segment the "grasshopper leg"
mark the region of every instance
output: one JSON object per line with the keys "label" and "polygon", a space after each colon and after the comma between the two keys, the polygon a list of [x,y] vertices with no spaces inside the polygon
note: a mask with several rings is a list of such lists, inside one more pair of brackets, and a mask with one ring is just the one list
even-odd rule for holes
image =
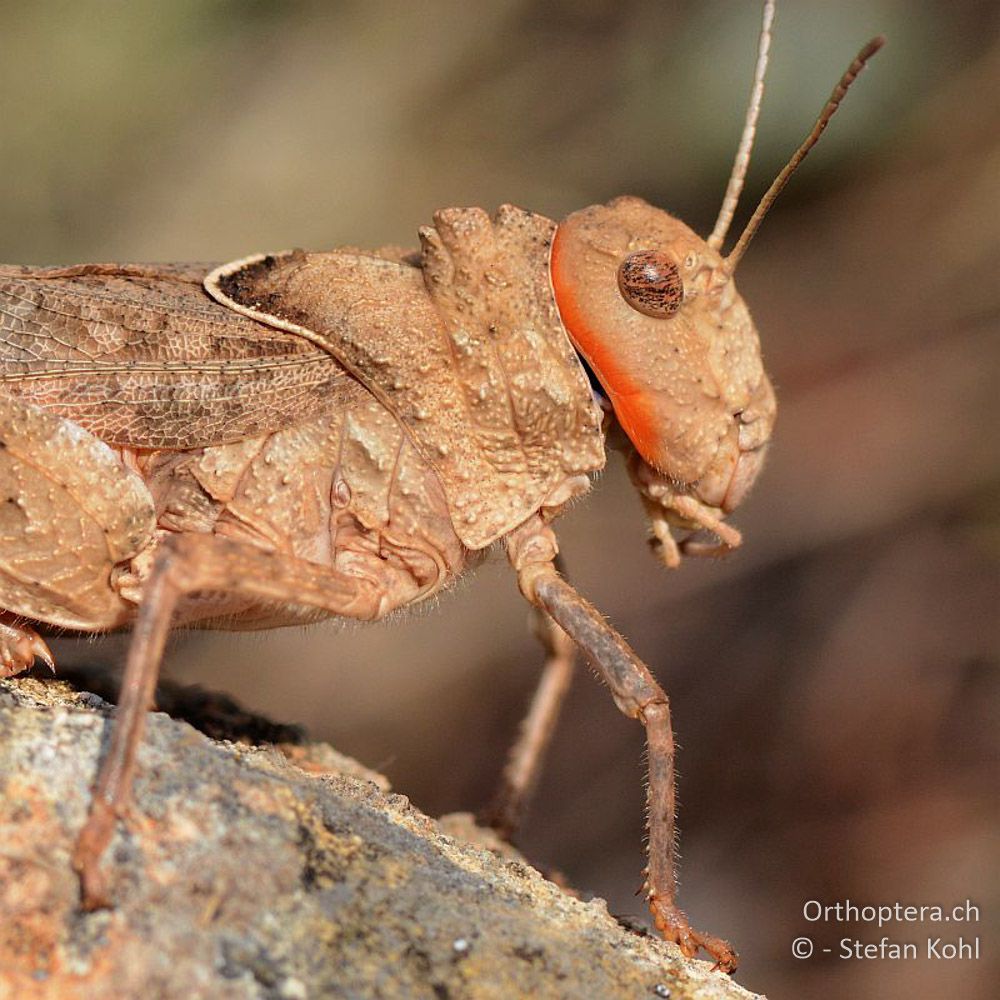
{"label": "grasshopper leg", "polygon": [[37,632],[18,616],[6,611],[0,611],[0,677],[13,676],[30,668],[36,659],[40,659],[55,673],[55,667],[52,655],[47,645]]}
{"label": "grasshopper leg", "polygon": [[576,646],[548,613],[534,605],[531,610],[532,630],[543,646],[545,657],[541,676],[518,736],[510,751],[495,797],[480,818],[509,842],[518,832],[538,780],[565,697],[569,689],[575,668]]}
{"label": "grasshopper leg", "polygon": [[109,749],[101,765],[88,818],[78,838],[72,861],[80,876],[83,907],[93,909],[108,905],[108,895],[100,861],[113,835],[117,818],[127,808],[147,711],[151,706],[166,638],[178,601],[195,592],[242,594],[266,600],[290,602],[315,607],[343,616],[366,619],[378,618],[385,610],[376,581],[349,575],[303,560],[211,535],[174,535],[163,541],[146,584],[128,655]]}
{"label": "grasshopper leg", "polygon": [[619,709],[628,717],[638,719],[645,727],[648,751],[648,860],[644,886],[655,925],[665,938],[675,942],[689,958],[702,949],[714,958],[717,967],[729,973],[735,970],[738,960],[734,949],[723,939],[695,930],[676,903],[677,885],[676,879],[674,742],[667,696],[626,641],[608,624],[600,613],[560,576],[553,563],[557,547],[551,529],[537,522],[525,526],[510,538],[508,550],[522,593],[532,604],[545,610],[580,648],[606,682]]}

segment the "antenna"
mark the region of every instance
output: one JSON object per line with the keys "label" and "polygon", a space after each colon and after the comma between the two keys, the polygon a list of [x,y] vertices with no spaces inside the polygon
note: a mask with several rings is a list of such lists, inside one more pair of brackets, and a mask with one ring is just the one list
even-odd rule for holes
{"label": "antenna", "polygon": [[734,271],[767,212],[782,190],[795,170],[816,143],[839,106],[849,88],[869,60],[885,43],[884,36],[879,35],[867,43],[854,59],[837,84],[809,134],[773,182],[761,200],[734,247],[725,260],[729,273]]}
{"label": "antenna", "polygon": [[763,10],[757,57],[750,97],[741,138],[736,154],[725,194],[713,231],[706,241],[709,247],[716,250],[721,248],[735,213],[749,167],[762,101],[764,82],[772,36],[771,31],[775,10],[775,0],[766,0]]}

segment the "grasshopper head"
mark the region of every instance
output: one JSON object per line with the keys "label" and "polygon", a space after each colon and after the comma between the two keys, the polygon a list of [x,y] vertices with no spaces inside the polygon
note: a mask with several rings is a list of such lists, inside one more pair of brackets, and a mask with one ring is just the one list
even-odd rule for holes
{"label": "grasshopper head", "polygon": [[685,552],[716,555],[740,544],[740,534],[723,520],[743,500],[761,469],[775,418],[775,396],[761,361],[758,333],[734,283],[733,273],[766,212],[833,116],[852,81],[885,40],[879,36],[865,46],[843,75],[808,136],[772,184],[728,256],[720,253],[738,202],[749,163],[763,89],[774,3],[766,2],[751,97],[740,145],[718,219],[711,235],[704,240],[676,218],[636,197],[623,197],[573,213],[559,225],[552,245],[550,272],[555,299],[569,337],[601,388],[628,443],[630,472],[651,517],[655,547],[668,566],[679,563],[681,549],[672,537],[671,527],[689,531],[707,529],[718,537],[718,545],[682,544]]}
{"label": "grasshopper head", "polygon": [[551,275],[557,304],[572,342],[596,378],[633,450],[629,468],[653,515],[681,529],[710,528],[729,546],[738,544],[738,535],[721,520],[742,501],[759,471],[775,417],[775,398],[762,365],[757,331],[723,258],[685,224],[638,198],[624,197],[571,214],[558,228],[552,248]]}

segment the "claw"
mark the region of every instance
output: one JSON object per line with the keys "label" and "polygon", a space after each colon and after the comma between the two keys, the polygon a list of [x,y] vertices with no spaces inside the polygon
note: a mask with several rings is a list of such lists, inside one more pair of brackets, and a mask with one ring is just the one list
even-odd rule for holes
{"label": "claw", "polygon": [[82,908],[87,911],[110,908],[111,904],[105,875],[100,864],[103,855],[112,837],[117,817],[115,811],[100,795],[96,794],[87,820],[78,838],[72,858],[72,865],[79,875]]}
{"label": "claw", "polygon": [[15,617],[0,612],[0,677],[9,677],[14,676],[32,667],[36,658],[44,662],[54,674],[55,666],[53,657],[47,645],[37,632]]}
{"label": "claw", "polygon": [[706,952],[714,961],[713,971],[719,970],[731,975],[736,969],[739,961],[738,955],[728,942],[718,937],[700,932],[691,927],[684,913],[677,906],[665,904],[653,895],[649,901],[655,926],[665,939],[678,945],[684,955],[690,958],[695,957],[700,950]]}
{"label": "claw", "polygon": [[28,648],[32,656],[41,660],[50,670],[54,674],[56,674],[54,658],[45,641],[36,633],[32,633],[28,638]]}

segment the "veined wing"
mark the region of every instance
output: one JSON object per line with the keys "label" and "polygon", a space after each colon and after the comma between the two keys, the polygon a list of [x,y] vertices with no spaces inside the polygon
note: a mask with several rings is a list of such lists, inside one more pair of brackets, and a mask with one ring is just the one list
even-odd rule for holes
{"label": "veined wing", "polygon": [[60,268],[0,266],[0,391],[71,419],[109,443],[140,448],[184,449],[231,442],[282,428],[314,416],[358,387],[328,351],[298,336],[255,321],[216,304],[204,291],[201,282],[210,265],[188,264],[137,265],[91,264]]}

